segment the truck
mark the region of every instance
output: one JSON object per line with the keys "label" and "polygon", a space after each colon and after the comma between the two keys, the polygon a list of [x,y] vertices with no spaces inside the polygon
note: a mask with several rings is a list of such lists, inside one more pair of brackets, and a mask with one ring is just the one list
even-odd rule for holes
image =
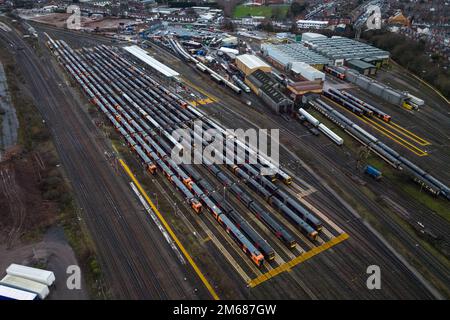
{"label": "truck", "polygon": [[0,284],[6,286],[33,293],[37,294],[41,300],[45,299],[48,296],[49,292],[47,285],[34,281],[28,279],[10,275],[6,275],[3,279],[0,280]]}
{"label": "truck", "polygon": [[35,293],[30,292],[21,290],[3,285],[0,285],[0,300],[37,300],[39,296]]}
{"label": "truck", "polygon": [[373,178],[377,180],[380,180],[382,176],[382,174],[379,170],[374,167],[370,165],[367,165],[364,170],[364,172]]}

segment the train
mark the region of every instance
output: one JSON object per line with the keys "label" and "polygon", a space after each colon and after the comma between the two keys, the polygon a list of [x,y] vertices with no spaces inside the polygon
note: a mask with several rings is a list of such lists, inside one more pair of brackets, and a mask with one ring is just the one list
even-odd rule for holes
{"label": "train", "polygon": [[340,71],[333,67],[329,66],[324,66],[323,70],[328,73],[332,75],[337,78],[342,79],[340,80],[345,80],[345,73]]}
{"label": "train", "polygon": [[275,252],[272,247],[268,244],[266,240],[261,237],[247,222],[239,213],[234,210],[230,204],[217,192],[212,192],[214,189],[206,179],[193,170],[191,166],[187,165],[182,166],[196,182],[205,190],[209,192],[212,198],[218,205],[223,212],[225,214],[231,218],[235,224],[252,242],[255,247],[264,255],[265,259],[269,260],[273,260],[275,257]]}
{"label": "train", "polygon": [[[218,222],[233,238],[259,268],[263,265],[264,257],[258,249],[246,238],[235,224],[223,213],[182,169],[174,163],[167,153],[170,148],[164,141],[158,138],[158,134],[145,123],[145,119],[161,129],[158,133],[165,132],[158,124],[163,121],[159,117],[165,117],[166,123],[171,123],[169,109],[170,103],[153,90],[146,90],[161,102],[156,105],[162,112],[157,114],[146,107],[144,103],[140,103],[141,99],[153,104],[157,101],[148,96],[144,97],[144,92],[130,91],[125,94],[121,89],[121,94],[127,104],[117,96],[108,95],[107,98],[102,97],[98,89],[103,85],[94,80],[76,76],[83,86],[84,84],[87,94],[96,99],[96,104],[109,118],[118,132],[122,134],[130,147],[141,159],[154,173],[155,164],[160,168],[165,176],[182,192],[193,207],[195,211],[199,213],[202,207],[200,200],[208,208]],[[170,96],[171,100],[179,102],[178,97]],[[133,105],[134,110],[128,106]],[[123,87],[128,87],[124,82]],[[274,255],[268,254],[268,258]],[[135,111],[140,112],[139,116]],[[164,115],[169,113],[169,117]],[[154,139],[159,139],[157,143]],[[241,226],[244,221],[240,221]]]}
{"label": "train", "polygon": [[328,98],[345,107],[345,108],[359,116],[363,116],[364,115],[364,111],[353,103],[346,100],[341,97],[342,96],[337,95],[331,91],[329,91],[323,90],[323,95]]}
{"label": "train", "polygon": [[373,150],[394,167],[399,169],[403,169],[409,172],[415,182],[422,186],[431,193],[436,196],[440,195],[449,200],[450,200],[450,188],[434,177],[407,159],[375,137],[357,125],[352,121],[318,98],[313,98],[309,100],[309,104],[341,127]]}
{"label": "train", "polygon": [[375,107],[349,93],[345,91],[341,90],[342,91],[339,91],[342,95],[356,103],[360,106],[365,107],[371,110],[372,110],[373,114],[377,116],[379,118],[386,122],[390,122],[391,120],[391,116],[382,111]]}

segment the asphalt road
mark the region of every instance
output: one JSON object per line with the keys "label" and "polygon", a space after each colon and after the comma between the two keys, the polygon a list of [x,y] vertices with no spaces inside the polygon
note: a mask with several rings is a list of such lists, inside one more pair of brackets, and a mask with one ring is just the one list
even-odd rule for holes
{"label": "asphalt road", "polygon": [[194,299],[198,298],[209,299],[209,295],[191,269],[181,264],[160,232],[145,214],[128,185],[128,180],[121,171],[116,173],[105,157],[105,152],[112,154],[111,146],[98,134],[98,130],[80,106],[57,72],[48,51],[40,45],[43,53],[40,59],[16,31],[6,32],[1,31],[0,41],[11,50],[21,71],[25,76],[28,88],[36,105],[50,129],[64,170],[70,181],[78,204],[81,209],[81,217],[85,222],[95,243],[105,280],[112,298],[147,299]]}

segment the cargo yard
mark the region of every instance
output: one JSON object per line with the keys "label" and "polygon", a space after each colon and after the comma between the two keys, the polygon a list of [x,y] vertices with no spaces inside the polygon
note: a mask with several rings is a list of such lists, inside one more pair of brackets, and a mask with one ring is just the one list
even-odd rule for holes
{"label": "cargo yard", "polygon": [[[36,41],[42,53],[37,56],[16,30],[2,31],[0,41],[27,48],[19,58],[27,62],[22,67],[34,74],[33,86],[36,93],[42,85],[54,96],[48,101],[48,125],[58,127],[52,133],[60,143],[59,150],[78,199],[86,208],[83,216],[95,237],[112,296],[117,298],[246,299],[438,299],[450,297],[448,277],[450,248],[449,201],[450,167],[448,149],[448,103],[432,90],[390,62],[389,52],[343,37],[329,38],[309,32],[303,34],[303,42],[279,43],[254,41],[235,33],[167,26],[141,32],[138,41],[119,43],[111,38],[29,22],[38,32]],[[280,167],[274,166],[270,159],[226,129],[279,129],[279,149]],[[368,290],[366,286],[366,268],[371,265],[379,265],[383,273],[383,290]],[[172,157],[173,148],[192,151],[193,156],[204,157],[201,164],[178,163]],[[224,149],[211,148],[213,140],[201,131],[216,129],[227,145]],[[212,156],[207,157],[195,147],[208,148],[225,160],[223,164],[216,164]],[[174,138],[173,131],[184,129],[190,138]],[[68,107],[56,108],[70,97],[75,97]],[[271,175],[261,175],[261,168],[271,168]],[[78,166],[85,166],[81,178],[76,175]],[[80,154],[76,151],[77,139],[82,141]],[[46,66],[35,67],[40,61],[46,61]],[[104,161],[104,153],[113,160]]]}

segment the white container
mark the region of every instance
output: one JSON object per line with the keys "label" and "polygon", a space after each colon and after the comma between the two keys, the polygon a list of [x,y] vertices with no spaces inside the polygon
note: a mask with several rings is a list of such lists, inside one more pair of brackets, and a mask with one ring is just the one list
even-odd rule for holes
{"label": "white container", "polygon": [[324,125],[321,122],[318,127],[320,131],[321,131],[327,136],[334,142],[338,145],[342,145],[344,141],[343,140],[342,138],[337,135],[332,131]]}
{"label": "white container", "polygon": [[21,290],[2,285],[0,285],[0,300],[36,300],[37,296],[37,294],[26,291]]}
{"label": "white container", "polygon": [[305,117],[307,121],[311,123],[312,124],[317,127],[320,123],[319,121],[305,110],[301,108],[299,109],[299,113]]}
{"label": "white container", "polygon": [[16,276],[20,277],[39,282],[46,285],[51,286],[55,280],[55,277],[53,272],[45,270],[30,267],[16,264],[11,264],[6,270],[8,275]]}
{"label": "white container", "polygon": [[34,281],[20,277],[14,276],[8,274],[0,281],[0,285],[1,284],[16,288],[35,293],[39,296],[40,299],[44,299],[48,296],[49,292],[47,285]]}

